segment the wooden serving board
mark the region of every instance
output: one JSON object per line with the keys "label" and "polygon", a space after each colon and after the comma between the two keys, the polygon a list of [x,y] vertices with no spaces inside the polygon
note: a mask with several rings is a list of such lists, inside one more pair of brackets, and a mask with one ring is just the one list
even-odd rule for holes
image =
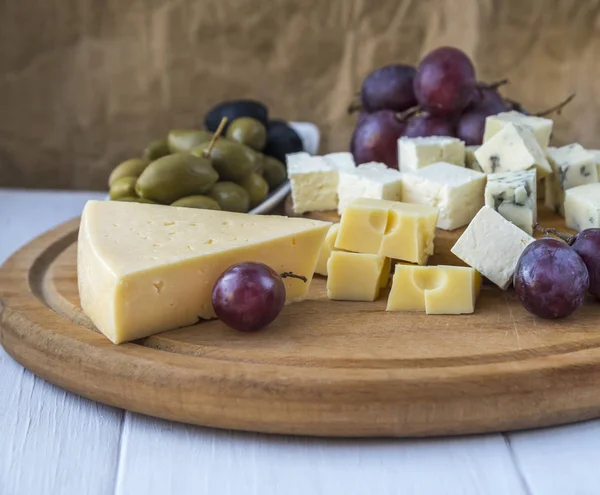
{"label": "wooden serving board", "polygon": [[326,299],[324,278],[315,279],[307,301],[287,306],[272,326],[254,334],[237,333],[215,320],[116,347],[96,331],[79,306],[76,275],[77,219],[46,233],[15,253],[0,270],[1,326],[0,341],[9,354],[40,377],[83,396],[118,407],[173,420],[217,427],[275,433],[338,436],[419,436],[488,432],[566,423],[600,416],[600,304],[589,300],[576,316],[560,321],[539,320],[526,312],[518,303],[513,292],[484,287],[474,315],[448,316],[385,312],[386,293],[373,303],[334,302]]}

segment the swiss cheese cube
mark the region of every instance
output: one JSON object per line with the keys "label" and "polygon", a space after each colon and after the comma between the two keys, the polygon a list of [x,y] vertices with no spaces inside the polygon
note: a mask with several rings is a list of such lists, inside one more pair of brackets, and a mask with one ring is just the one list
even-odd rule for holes
{"label": "swiss cheese cube", "polygon": [[420,266],[397,264],[395,270],[386,310],[391,311],[424,311],[428,314],[462,314],[473,313],[481,284],[481,275],[471,267],[441,266]]}
{"label": "swiss cheese cube", "polygon": [[374,254],[405,261],[422,264],[426,263],[428,256],[433,254],[435,230],[438,214],[438,209],[430,206],[361,198],[351,202],[346,208],[342,216],[339,230],[335,245],[336,248],[355,252]]}
{"label": "swiss cheese cube", "polygon": [[566,191],[565,196],[565,217],[567,227],[577,231],[580,231],[591,228],[600,228],[600,183],[593,183],[572,188]]}
{"label": "swiss cheese cube", "polygon": [[436,136],[429,137],[418,137],[414,138],[402,137],[398,140],[398,155],[399,169],[403,172],[413,172],[438,162],[444,161],[459,166],[465,166],[465,143],[457,138]]}
{"label": "swiss cheese cube", "polygon": [[553,127],[553,120],[541,117],[526,115],[516,111],[509,111],[490,116],[486,118],[483,142],[484,143],[492,138],[496,134],[506,125],[510,123],[528,127],[543,150],[548,147]]}
{"label": "swiss cheese cube", "polygon": [[486,175],[469,169],[442,162],[428,166],[414,173],[403,175],[402,195],[403,202],[428,205],[439,208],[437,227],[446,230],[453,230],[468,224],[484,204],[484,192],[486,181]]}
{"label": "swiss cheese cube", "polygon": [[333,223],[330,227],[328,232],[323,242],[315,270],[315,273],[325,276],[328,274],[327,269],[327,263],[329,258],[331,254],[335,249],[335,243],[339,229],[340,225],[339,223]]}
{"label": "swiss cheese cube", "polygon": [[535,239],[505,219],[491,207],[485,205],[477,214],[465,231],[453,246],[451,252],[467,264],[478,271],[505,291],[510,286],[518,259],[527,245]]}
{"label": "swiss cheese cube", "polygon": [[386,285],[389,276],[390,264],[386,257],[373,254],[355,253],[339,251],[334,251],[329,258],[327,265],[328,276],[326,288],[328,298],[335,300],[362,301],[373,301],[378,297],[380,289]]}
{"label": "swiss cheese cube", "polygon": [[501,129],[475,151],[475,156],[479,164],[486,173],[498,173],[536,168],[539,179],[551,174],[552,170],[546,158],[544,151],[528,127],[510,123],[506,123]]}

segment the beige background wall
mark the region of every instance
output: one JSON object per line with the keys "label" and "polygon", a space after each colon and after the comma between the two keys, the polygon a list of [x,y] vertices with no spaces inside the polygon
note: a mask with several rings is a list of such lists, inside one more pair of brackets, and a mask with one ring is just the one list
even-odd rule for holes
{"label": "beige background wall", "polygon": [[600,60],[600,1],[590,0],[105,0],[0,0],[0,186],[104,189],[108,170],[121,159],[136,155],[151,138],[159,137],[172,127],[189,127],[201,122],[204,111],[219,100],[232,97],[253,97],[267,102],[274,116],[319,123],[324,133],[322,150],[346,150],[354,121],[344,111],[365,74],[377,66],[393,62],[415,63],[430,49],[443,44],[456,45],[472,55],[481,80],[494,81],[507,76],[512,82],[504,93],[536,111],[556,103],[573,90],[579,95],[557,121],[555,137],[558,144],[576,140],[589,147],[600,147]]}

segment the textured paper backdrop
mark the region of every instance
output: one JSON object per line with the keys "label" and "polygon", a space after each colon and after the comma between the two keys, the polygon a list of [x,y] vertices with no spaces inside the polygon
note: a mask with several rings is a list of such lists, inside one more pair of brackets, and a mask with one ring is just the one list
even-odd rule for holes
{"label": "textured paper backdrop", "polygon": [[369,0],[0,0],[0,186],[104,189],[109,170],[121,160],[136,155],[150,139],[161,136],[172,127],[190,127],[200,123],[205,110],[222,98],[251,97],[266,101],[274,117],[317,122],[324,134],[321,151],[346,150],[354,122],[344,111],[365,74],[377,66],[393,62],[417,63],[422,55],[438,45],[452,44],[472,55],[481,80],[492,81],[507,77],[512,81],[505,93],[535,111],[552,105],[574,90],[579,96],[556,122],[555,141],[560,144],[576,140],[589,147],[600,147],[598,110],[600,106],[600,1],[592,0]]}

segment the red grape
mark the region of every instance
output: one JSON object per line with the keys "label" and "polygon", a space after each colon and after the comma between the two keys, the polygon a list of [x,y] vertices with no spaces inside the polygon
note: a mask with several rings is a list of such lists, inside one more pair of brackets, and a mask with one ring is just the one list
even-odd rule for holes
{"label": "red grape", "polygon": [[379,68],[369,74],[363,82],[361,90],[361,99],[363,107],[367,112],[373,112],[386,109],[401,112],[417,104],[413,88],[413,81],[416,70],[413,66],[399,65],[390,65]]}
{"label": "red grape", "polygon": [[543,238],[533,242],[526,247],[519,259],[514,274],[513,283],[517,297],[526,310],[539,317],[552,319],[565,317],[570,315],[583,304],[587,292],[589,288],[589,274],[584,262],[577,252],[564,242],[553,238]]}
{"label": "red grape", "polygon": [[351,140],[350,149],[357,164],[361,164],[373,161],[383,163],[392,168],[398,168],[397,155],[397,141],[404,133],[406,124],[397,119],[396,112],[389,110],[381,110],[366,116],[356,127]]}
{"label": "red grape", "polygon": [[440,136],[445,136],[456,137],[455,125],[449,120],[442,117],[425,113],[423,114],[414,116],[408,119],[404,135],[412,138],[417,137]]}
{"label": "red grape", "polygon": [[264,327],[273,321],[281,311],[285,303],[286,295],[285,286],[279,274],[265,264],[254,262],[245,262],[234,265],[226,270],[219,278],[215,284],[212,294],[212,303],[217,317],[227,325],[241,331],[255,331]]}
{"label": "red grape", "polygon": [[471,104],[467,107],[467,111],[478,109],[485,109],[491,112],[490,115],[508,111],[509,109],[503,98],[499,93],[495,87],[479,82],[473,94]]}
{"label": "red grape", "polygon": [[460,113],[471,102],[476,86],[475,70],[471,61],[467,55],[459,49],[451,47],[442,47],[432,51],[423,59],[418,67],[414,80],[414,89],[417,100],[423,109],[433,114],[440,115],[450,115]]}
{"label": "red grape", "polygon": [[583,260],[588,270],[590,279],[590,287],[589,292],[600,301],[600,228],[585,229],[575,236],[575,240],[571,246],[580,256]]}

